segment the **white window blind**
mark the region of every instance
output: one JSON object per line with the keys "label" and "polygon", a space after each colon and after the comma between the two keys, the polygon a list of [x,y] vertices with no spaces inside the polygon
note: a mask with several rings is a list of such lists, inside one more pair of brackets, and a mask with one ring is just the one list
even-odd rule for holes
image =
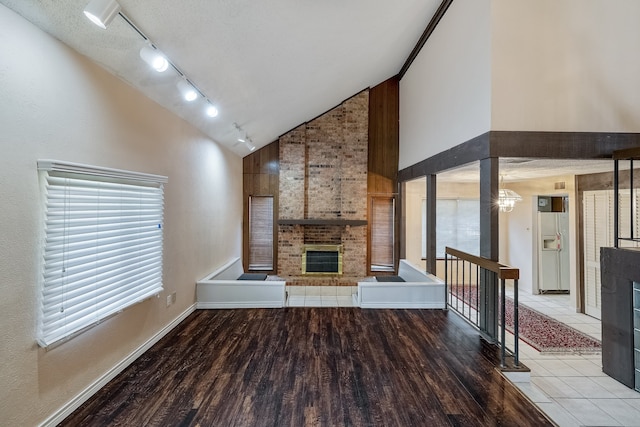
{"label": "white window blind", "polygon": [[38,161],[38,167],[43,173],[46,200],[45,213],[45,235],[42,291],[38,341],[41,346],[47,346],[86,328],[131,305],[162,292],[163,208],[163,187],[166,177],[52,161]]}
{"label": "white window blind", "polygon": [[394,271],[394,239],[395,199],[391,197],[372,197],[372,201],[371,242],[371,271]]}
{"label": "white window blind", "polygon": [[273,270],[273,249],[274,241],[273,236],[274,232],[273,223],[273,196],[250,196],[249,201],[249,270]]}
{"label": "white window blind", "polygon": [[[448,246],[475,255],[479,255],[480,237],[480,226],[479,222],[480,214],[480,205],[478,199],[438,199],[436,202],[436,255],[439,259],[444,257],[445,247]],[[426,249],[426,203],[423,203],[423,233],[423,245]]]}

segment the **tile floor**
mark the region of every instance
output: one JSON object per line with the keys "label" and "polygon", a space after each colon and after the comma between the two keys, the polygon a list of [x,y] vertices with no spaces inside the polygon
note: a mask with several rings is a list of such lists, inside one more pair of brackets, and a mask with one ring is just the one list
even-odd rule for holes
{"label": "tile floor", "polygon": [[290,307],[350,307],[354,306],[352,296],[357,291],[357,286],[287,286],[286,289],[288,297],[286,305]]}
{"label": "tile floor", "polygon": [[[542,354],[521,340],[520,345],[520,359],[531,369],[530,378],[526,376],[512,376],[512,381],[559,426],[640,426],[640,394],[602,373],[601,354]],[[601,340],[600,320],[578,313],[569,307],[569,295],[533,295],[520,291],[519,296],[520,303],[528,306],[575,328],[589,335]],[[308,307],[347,307],[354,306],[351,294],[356,292],[357,287],[305,286],[292,286],[287,288],[288,295],[287,306]]]}
{"label": "tile floor", "polygon": [[[519,382],[515,377],[513,382],[537,405],[560,426],[640,426],[640,393],[628,388],[602,372],[601,354],[542,354],[521,340],[520,345],[520,358],[531,370],[530,381]],[[569,295],[531,295],[520,291],[519,296],[520,303],[526,305],[591,336],[602,340],[600,320],[579,313],[569,307]]]}

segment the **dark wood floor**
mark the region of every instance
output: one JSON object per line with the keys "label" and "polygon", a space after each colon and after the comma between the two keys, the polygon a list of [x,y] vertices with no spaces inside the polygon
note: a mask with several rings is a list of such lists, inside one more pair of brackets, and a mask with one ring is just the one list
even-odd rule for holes
{"label": "dark wood floor", "polygon": [[284,309],[198,310],[64,421],[61,425],[74,426],[419,426],[543,426],[552,424],[496,371],[498,351],[479,338],[477,332],[453,313],[439,310],[362,310],[358,308],[288,308]]}

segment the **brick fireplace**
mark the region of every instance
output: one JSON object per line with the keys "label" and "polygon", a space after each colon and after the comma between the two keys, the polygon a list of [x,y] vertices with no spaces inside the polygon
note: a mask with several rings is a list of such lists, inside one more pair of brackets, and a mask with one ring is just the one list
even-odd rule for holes
{"label": "brick fireplace", "polygon": [[280,137],[279,142],[280,171],[279,176],[278,243],[277,275],[284,277],[302,276],[302,255],[305,245],[342,245],[343,277],[366,277],[367,247],[367,195],[369,90],[365,90],[315,119],[292,130]]}

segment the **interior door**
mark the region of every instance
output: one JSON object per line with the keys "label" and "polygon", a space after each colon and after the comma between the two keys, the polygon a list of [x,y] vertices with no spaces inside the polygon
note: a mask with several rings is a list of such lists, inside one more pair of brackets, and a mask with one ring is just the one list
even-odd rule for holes
{"label": "interior door", "polygon": [[583,195],[584,252],[584,275],[585,297],[585,313],[596,318],[601,319],[601,290],[600,267],[600,247],[612,247],[613,213],[613,192],[608,190],[600,191],[586,191]]}

